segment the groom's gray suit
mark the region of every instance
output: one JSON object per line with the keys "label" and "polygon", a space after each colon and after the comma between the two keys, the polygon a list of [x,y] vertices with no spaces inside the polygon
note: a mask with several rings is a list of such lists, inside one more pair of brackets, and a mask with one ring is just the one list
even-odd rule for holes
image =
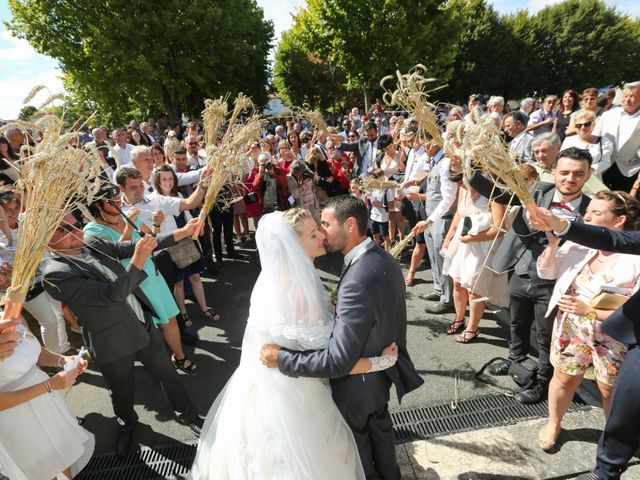
{"label": "groom's gray suit", "polygon": [[[401,478],[396,460],[392,423],[387,406],[391,384],[395,384],[398,398],[420,386],[424,382],[417,373],[406,350],[406,312],[404,279],[398,262],[382,249],[369,240],[368,244],[361,244],[357,253],[344,270],[339,284],[335,324],[327,349],[301,352],[282,348],[278,354],[278,367],[282,373],[292,376],[331,378],[332,397],[353,432],[367,478],[391,480]],[[397,344],[400,356],[395,366],[386,370],[360,375],[349,375],[350,371],[360,357],[370,357],[379,356],[384,348],[393,342]]]}

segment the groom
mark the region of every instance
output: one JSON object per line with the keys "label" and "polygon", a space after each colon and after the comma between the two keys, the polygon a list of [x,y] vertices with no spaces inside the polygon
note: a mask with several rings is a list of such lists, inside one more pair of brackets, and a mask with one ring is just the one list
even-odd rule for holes
{"label": "groom", "polygon": [[[341,278],[338,287],[335,324],[327,349],[300,352],[273,345],[264,345],[261,358],[264,364],[291,376],[330,378],[333,399],[353,432],[367,479],[397,480],[401,478],[396,459],[392,421],[388,411],[389,389],[394,383],[399,400],[407,393],[419,387],[423,382],[416,372],[406,349],[406,313],[404,280],[399,264],[389,255],[366,236],[368,213],[366,206],[361,200],[351,196],[331,197],[322,212],[321,225],[326,235],[327,251],[341,251],[345,257]],[[360,357],[372,357],[381,355],[382,350],[392,342],[398,345],[398,361],[394,366],[386,370],[360,375],[349,375],[350,371]]]}

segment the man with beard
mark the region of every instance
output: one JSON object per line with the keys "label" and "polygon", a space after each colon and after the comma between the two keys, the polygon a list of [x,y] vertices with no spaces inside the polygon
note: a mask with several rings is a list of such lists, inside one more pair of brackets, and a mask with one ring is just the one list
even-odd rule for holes
{"label": "man with beard", "polygon": [[[337,294],[336,317],[328,348],[321,350],[297,351],[273,345],[264,345],[260,359],[270,368],[278,367],[282,373],[292,376],[330,378],[333,399],[352,431],[356,442],[366,477],[389,480],[401,479],[396,457],[392,421],[388,411],[389,389],[394,383],[399,398],[424,383],[415,370],[406,348],[406,309],[403,276],[398,262],[366,236],[368,211],[363,201],[351,196],[338,196],[330,199],[322,212],[321,226],[326,236],[326,248],[328,252],[341,251],[345,257]],[[363,375],[348,375],[360,356],[376,356],[393,341],[398,346],[398,358],[395,365],[385,370]]]}
{"label": "man with beard", "polygon": [[[555,311],[549,316],[545,316],[554,286],[554,281],[540,279],[537,274],[536,263],[538,257],[544,250],[548,242],[546,235],[529,226],[521,209],[503,240],[500,248],[495,254],[491,267],[494,272],[514,271],[509,282],[510,308],[510,342],[509,361],[492,365],[488,370],[495,375],[507,375],[511,362],[522,362],[527,358],[530,342],[531,328],[535,321],[538,354],[537,377],[534,385],[516,394],[516,399],[524,404],[537,403],[545,398],[553,372],[549,357],[552,328]],[[581,193],[584,185],[591,175],[590,170],[592,159],[588,151],[575,148],[570,148],[560,152],[558,160],[552,174],[554,184],[538,182],[532,193],[537,206],[551,210],[555,214],[568,220],[581,221],[591,198]],[[482,191],[482,187],[472,180],[471,186],[487,197],[491,196],[492,185]]]}

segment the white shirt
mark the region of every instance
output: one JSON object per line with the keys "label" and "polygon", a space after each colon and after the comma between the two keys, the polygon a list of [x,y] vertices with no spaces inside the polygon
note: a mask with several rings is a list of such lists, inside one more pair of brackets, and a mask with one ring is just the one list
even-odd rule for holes
{"label": "white shirt", "polygon": [[623,112],[620,118],[617,135],[616,142],[616,149],[618,150],[630,139],[634,132],[637,127],[640,120],[640,109],[634,115],[630,115],[625,112]]}
{"label": "white shirt", "polygon": [[187,166],[190,166],[194,168],[200,168],[204,166],[206,158],[205,156],[201,154],[200,150],[196,156],[192,156],[191,154],[187,153]]}
{"label": "white shirt", "polygon": [[123,148],[116,144],[113,149],[117,154],[120,161],[120,166],[130,165],[132,162],[130,157],[131,151],[134,147],[134,146],[130,144],[126,144],[124,148]]}
{"label": "white shirt", "polygon": [[[389,214],[387,210],[383,207],[377,207],[372,204],[371,206],[370,219],[373,221],[384,223],[389,221]],[[370,196],[370,200],[383,204],[385,194],[385,190],[380,189],[376,189],[371,192]],[[394,201],[394,193],[392,189],[386,189],[387,204]]]}
{"label": "white shirt", "polygon": [[428,155],[421,146],[417,149],[411,149],[408,156],[404,178],[403,182],[419,180],[423,179],[428,174],[429,170]]}
{"label": "white shirt", "polygon": [[372,240],[370,237],[366,237],[363,241],[346,254],[344,258],[344,268],[348,267],[349,265],[360,257],[365,252]]}
{"label": "white shirt", "polygon": [[134,205],[129,205],[123,198],[122,209],[125,214],[133,208],[140,208],[139,220],[151,230],[153,227],[153,212],[162,211],[165,218],[160,227],[160,233],[168,233],[176,229],[176,225],[173,216],[180,215],[180,210],[181,198],[175,197],[163,196],[156,193],[145,196],[144,200]]}
{"label": "white shirt", "polygon": [[440,182],[442,199],[428,218],[430,221],[434,223],[438,221],[448,212],[455,203],[457,198],[457,193],[458,187],[457,183],[451,181],[449,177],[449,170],[451,162],[449,158],[446,157],[441,160],[440,173]]}
{"label": "white shirt", "polygon": [[571,212],[564,208],[559,206],[551,206],[549,209],[553,214],[560,218],[571,221],[576,219],[579,214],[578,210],[580,205],[582,201],[582,194],[575,199],[569,202],[561,202],[557,190],[554,194],[553,200],[552,202],[564,203],[571,208]]}

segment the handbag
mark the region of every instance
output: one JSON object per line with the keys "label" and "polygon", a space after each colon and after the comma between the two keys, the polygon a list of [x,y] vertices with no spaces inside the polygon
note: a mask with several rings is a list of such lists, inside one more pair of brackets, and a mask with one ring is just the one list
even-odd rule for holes
{"label": "handbag", "polygon": [[514,381],[518,385],[524,390],[530,388],[535,384],[537,376],[537,363],[532,359],[527,357],[523,362],[514,362],[512,361],[509,367],[508,374]]}
{"label": "handbag", "polygon": [[624,304],[631,296],[623,295],[618,293],[608,292],[603,290],[601,291],[590,299],[589,303],[591,307],[602,310],[615,310]]}
{"label": "handbag", "polygon": [[181,269],[186,267],[194,263],[200,259],[201,255],[196,246],[194,241],[191,238],[187,237],[182,239],[172,246],[167,248],[167,250],[172,260],[177,267]]}

